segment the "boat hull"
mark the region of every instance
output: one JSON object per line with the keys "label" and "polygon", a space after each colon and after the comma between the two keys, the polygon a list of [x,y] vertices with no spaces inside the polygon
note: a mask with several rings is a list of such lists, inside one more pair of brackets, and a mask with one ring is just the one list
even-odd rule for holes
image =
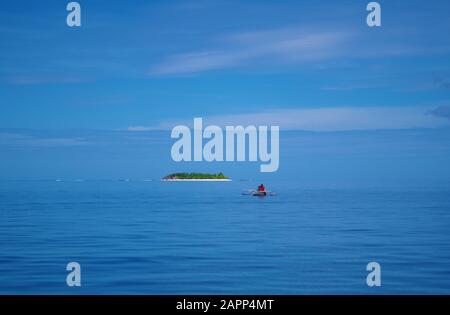
{"label": "boat hull", "polygon": [[267,196],[267,192],[253,192],[252,195],[255,196]]}

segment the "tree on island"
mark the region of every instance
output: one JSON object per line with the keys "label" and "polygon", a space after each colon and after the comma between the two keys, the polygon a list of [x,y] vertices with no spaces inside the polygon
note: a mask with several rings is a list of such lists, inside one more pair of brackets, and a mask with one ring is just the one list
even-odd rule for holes
{"label": "tree on island", "polygon": [[216,174],[204,173],[175,173],[165,176],[163,179],[191,179],[229,179],[229,177],[224,175],[222,172],[220,172]]}

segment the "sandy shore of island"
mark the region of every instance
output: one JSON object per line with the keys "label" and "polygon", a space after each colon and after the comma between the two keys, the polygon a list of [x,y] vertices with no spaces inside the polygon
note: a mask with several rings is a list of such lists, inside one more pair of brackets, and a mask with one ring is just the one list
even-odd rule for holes
{"label": "sandy shore of island", "polygon": [[231,181],[231,179],[162,179],[162,181],[168,181],[185,182],[218,182]]}

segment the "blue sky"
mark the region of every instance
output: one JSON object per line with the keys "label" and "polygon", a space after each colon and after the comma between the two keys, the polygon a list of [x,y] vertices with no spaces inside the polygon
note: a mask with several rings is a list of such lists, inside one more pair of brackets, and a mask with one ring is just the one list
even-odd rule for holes
{"label": "blue sky", "polygon": [[397,183],[449,182],[448,159],[450,148],[450,25],[448,1],[382,1],[382,27],[370,29],[366,24],[366,1],[211,1],[113,1],[99,0],[79,1],[82,9],[82,28],[69,28],[66,24],[66,0],[28,1],[0,1],[0,179],[159,178],[173,171],[196,170],[215,171],[219,168],[233,177],[258,178],[259,163],[229,163],[177,164],[170,159],[170,129],[179,123],[191,124],[194,117],[203,117],[207,124],[279,125],[281,130],[280,170],[268,177],[299,178],[306,182],[343,183]]}
{"label": "blue sky", "polygon": [[[82,27],[74,30],[66,25],[66,1],[2,1],[0,5],[0,128],[60,129],[113,129],[170,127],[177,121],[188,121],[196,116],[211,117],[222,122],[226,118],[231,123],[255,119],[259,122],[272,123],[269,118],[276,114],[276,123],[289,129],[345,130],[360,129],[362,117],[373,117],[366,122],[369,129],[429,127],[442,127],[448,124],[450,97],[450,21],[447,16],[450,6],[449,1],[382,1],[382,28],[368,28],[365,22],[367,1],[82,1]],[[311,123],[311,116],[320,117]],[[292,123],[293,117],[301,123]]]}

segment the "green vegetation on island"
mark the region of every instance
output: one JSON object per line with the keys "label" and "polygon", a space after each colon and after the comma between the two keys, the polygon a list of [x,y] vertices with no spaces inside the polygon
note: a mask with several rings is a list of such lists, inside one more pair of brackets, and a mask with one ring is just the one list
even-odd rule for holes
{"label": "green vegetation on island", "polygon": [[229,177],[220,172],[220,173],[215,174],[203,173],[175,173],[168,175],[163,178],[163,180],[193,180],[210,179],[225,180],[229,179]]}

